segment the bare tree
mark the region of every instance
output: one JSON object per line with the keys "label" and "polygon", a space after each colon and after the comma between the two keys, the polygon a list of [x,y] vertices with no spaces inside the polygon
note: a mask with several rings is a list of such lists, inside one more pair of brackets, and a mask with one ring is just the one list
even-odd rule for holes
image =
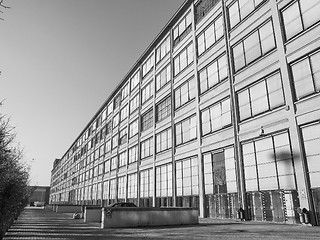
{"label": "bare tree", "polygon": [[[3,9],[9,9],[10,7],[4,4],[4,0],[0,0],[0,8]],[[1,11],[0,9],[0,13],[3,13],[2,9]],[[0,17],[0,20],[4,20],[4,19]]]}

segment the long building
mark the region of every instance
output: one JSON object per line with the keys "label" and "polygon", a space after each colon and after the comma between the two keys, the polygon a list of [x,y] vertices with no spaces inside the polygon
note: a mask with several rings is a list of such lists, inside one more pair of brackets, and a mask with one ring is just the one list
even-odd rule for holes
{"label": "long building", "polygon": [[[199,207],[200,217],[225,218],[238,218],[239,209],[243,210],[244,218],[248,220],[296,223],[303,222],[320,225],[320,26],[320,0],[186,0],[125,76],[60,159],[56,159],[52,168],[50,202],[105,206],[116,201],[131,201],[140,206],[182,206]],[[300,216],[301,211],[307,213]]]}

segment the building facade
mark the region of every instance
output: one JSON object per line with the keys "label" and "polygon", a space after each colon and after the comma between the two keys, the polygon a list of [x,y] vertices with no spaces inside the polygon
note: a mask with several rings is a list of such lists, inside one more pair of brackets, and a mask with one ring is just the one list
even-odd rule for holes
{"label": "building facade", "polygon": [[28,203],[30,206],[35,205],[35,203],[39,206],[43,206],[49,203],[50,187],[48,186],[29,186],[30,195]]}
{"label": "building facade", "polygon": [[305,208],[308,212],[308,221],[314,225],[320,225],[320,36],[320,0],[186,0],[93,117],[61,159],[56,159],[52,170],[50,203],[97,204],[104,206],[115,201],[131,201],[140,206],[187,206],[199,208],[201,217],[224,218],[237,218],[237,212],[242,207],[246,220],[286,222],[300,222],[297,208]]}

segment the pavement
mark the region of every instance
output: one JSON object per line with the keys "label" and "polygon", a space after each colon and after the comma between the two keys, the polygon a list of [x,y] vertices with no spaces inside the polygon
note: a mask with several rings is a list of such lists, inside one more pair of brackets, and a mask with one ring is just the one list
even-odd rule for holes
{"label": "pavement", "polygon": [[41,208],[26,208],[18,219],[14,223],[6,234],[4,240],[22,239],[39,240],[47,240],[51,239],[58,240],[71,240],[84,239],[88,240],[131,239],[179,239],[183,240],[214,239],[288,239],[320,239],[320,227],[313,227],[305,225],[258,222],[251,221],[245,222],[235,220],[219,219],[199,219],[199,225],[177,226],[145,227],[133,228],[123,228],[101,229],[99,223],[84,223],[82,219],[72,219],[72,214],[57,213]]}

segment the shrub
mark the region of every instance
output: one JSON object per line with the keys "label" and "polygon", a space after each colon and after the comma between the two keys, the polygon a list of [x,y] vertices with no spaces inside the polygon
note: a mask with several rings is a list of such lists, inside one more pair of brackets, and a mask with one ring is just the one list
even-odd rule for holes
{"label": "shrub", "polygon": [[14,146],[14,141],[15,135],[12,127],[9,126],[9,121],[2,115],[0,115],[0,239],[2,239],[5,233],[13,222],[19,215],[28,202],[29,193],[28,188],[29,170],[27,166],[22,162],[23,156],[22,152],[18,146]]}

